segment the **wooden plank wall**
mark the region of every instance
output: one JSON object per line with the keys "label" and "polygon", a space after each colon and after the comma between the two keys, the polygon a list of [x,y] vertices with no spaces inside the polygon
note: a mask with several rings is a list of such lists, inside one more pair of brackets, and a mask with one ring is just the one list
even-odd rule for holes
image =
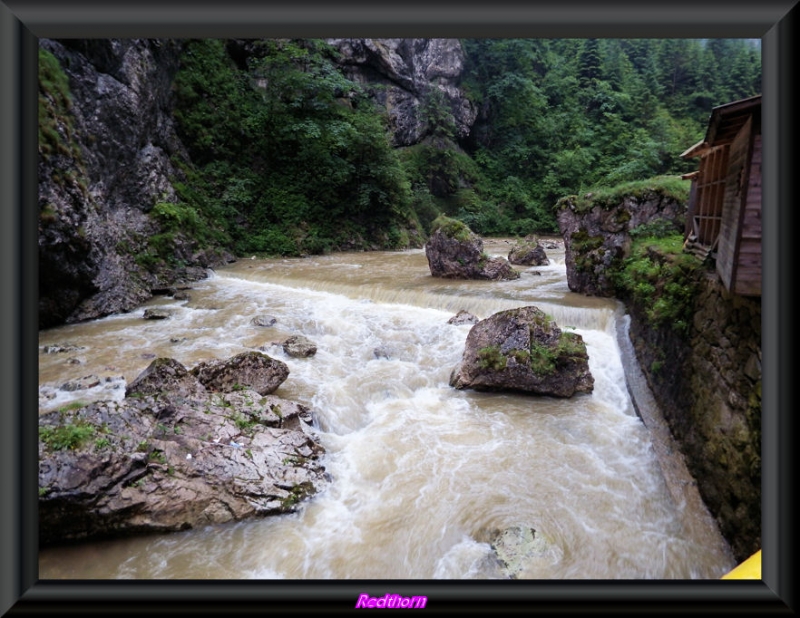
{"label": "wooden plank wall", "polygon": [[720,230],[719,245],[716,261],[716,269],[727,290],[734,291],[739,247],[739,234],[744,193],[747,187],[746,170],[751,141],[750,134],[753,120],[748,120],[736,136],[730,146],[728,165],[722,211],[722,225]]}
{"label": "wooden plank wall", "polygon": [[761,262],[762,238],[761,207],[762,203],[761,188],[761,135],[758,131],[753,137],[753,144],[748,187],[741,227],[741,238],[740,242],[735,285],[734,291],[739,294],[750,296],[760,296],[762,271]]}

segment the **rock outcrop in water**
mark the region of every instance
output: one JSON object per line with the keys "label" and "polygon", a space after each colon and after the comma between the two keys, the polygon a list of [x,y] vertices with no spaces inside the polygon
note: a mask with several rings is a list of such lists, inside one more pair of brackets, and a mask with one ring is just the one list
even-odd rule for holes
{"label": "rock outcrop in water", "polygon": [[490,391],[510,390],[560,397],[570,397],[578,393],[587,393],[593,391],[594,379],[589,370],[586,347],[580,334],[563,331],[543,312],[533,305],[499,312],[477,323],[468,334],[460,366],[451,374],[450,383],[454,388]]}
{"label": "rock outcrop in water", "polygon": [[425,246],[426,255],[432,276],[453,279],[511,280],[520,278],[520,273],[511,267],[508,261],[501,257],[489,257],[483,250],[483,241],[461,221],[441,216],[432,223],[432,233]]}
{"label": "rock outcrop in water", "polygon": [[254,380],[252,375],[234,375],[241,360],[227,363],[229,379],[220,381],[216,371],[210,380],[204,371],[192,372],[173,359],[157,359],[128,387],[125,400],[93,403],[77,409],[64,409],[39,416],[39,542],[45,545],[80,539],[112,537],[151,532],[167,532],[294,511],[300,501],[324,488],[328,480],[319,459],[324,451],[314,432],[312,412],[304,406],[271,394],[263,395],[258,385],[242,386],[250,383],[271,384],[273,379]]}
{"label": "rock outcrop in water", "polygon": [[537,238],[530,236],[516,242],[509,252],[508,259],[511,264],[518,265],[538,266],[549,265],[550,261],[547,257],[544,247],[540,243]]}
{"label": "rock outcrop in water", "polygon": [[[611,297],[615,295],[615,287],[607,274],[629,254],[631,243],[631,231],[643,225],[661,225],[681,234],[683,230],[686,205],[672,197],[661,192],[654,190],[640,197],[624,196],[617,201],[609,202],[592,202],[589,194],[582,201],[576,196],[569,196],[559,201],[558,224],[565,243],[565,260],[569,290],[594,296]],[[580,205],[588,199],[588,205]]]}
{"label": "rock outcrop in water", "polygon": [[498,533],[491,543],[491,547],[500,566],[500,572],[510,579],[514,579],[535,576],[541,573],[548,573],[552,566],[563,558],[563,550],[535,529],[527,526],[515,526]]}

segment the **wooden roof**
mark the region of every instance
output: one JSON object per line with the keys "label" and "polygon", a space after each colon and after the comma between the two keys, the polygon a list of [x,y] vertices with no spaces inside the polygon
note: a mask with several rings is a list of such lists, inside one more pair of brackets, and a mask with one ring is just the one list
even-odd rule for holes
{"label": "wooden roof", "polygon": [[705,138],[685,151],[679,156],[686,158],[701,156],[712,148],[730,144],[749,117],[760,111],[761,101],[761,94],[718,106],[712,109]]}
{"label": "wooden roof", "polygon": [[708,149],[708,145],[703,139],[689,148],[680,155],[681,158],[689,158],[697,156],[704,152]]}

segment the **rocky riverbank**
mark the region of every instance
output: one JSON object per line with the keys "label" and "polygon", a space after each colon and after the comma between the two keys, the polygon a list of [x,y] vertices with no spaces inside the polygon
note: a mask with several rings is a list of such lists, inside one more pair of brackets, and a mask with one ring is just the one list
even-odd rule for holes
{"label": "rocky riverbank", "polygon": [[258,352],[247,352],[232,358],[202,363],[189,370],[173,359],[158,358],[128,386],[123,401],[104,401],[65,408],[39,416],[39,539],[42,546],[74,540],[117,537],[138,533],[175,531],[250,518],[292,512],[303,499],[320,491],[329,481],[320,459],[324,451],[315,434],[313,412],[304,406],[271,394],[289,375],[285,363]]}

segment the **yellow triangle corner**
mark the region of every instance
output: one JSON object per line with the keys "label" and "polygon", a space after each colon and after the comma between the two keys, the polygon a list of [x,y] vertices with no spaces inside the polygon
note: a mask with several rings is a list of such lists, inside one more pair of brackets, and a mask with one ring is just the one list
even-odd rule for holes
{"label": "yellow triangle corner", "polygon": [[721,577],[721,579],[752,579],[761,580],[761,550],[759,550],[743,562]]}

